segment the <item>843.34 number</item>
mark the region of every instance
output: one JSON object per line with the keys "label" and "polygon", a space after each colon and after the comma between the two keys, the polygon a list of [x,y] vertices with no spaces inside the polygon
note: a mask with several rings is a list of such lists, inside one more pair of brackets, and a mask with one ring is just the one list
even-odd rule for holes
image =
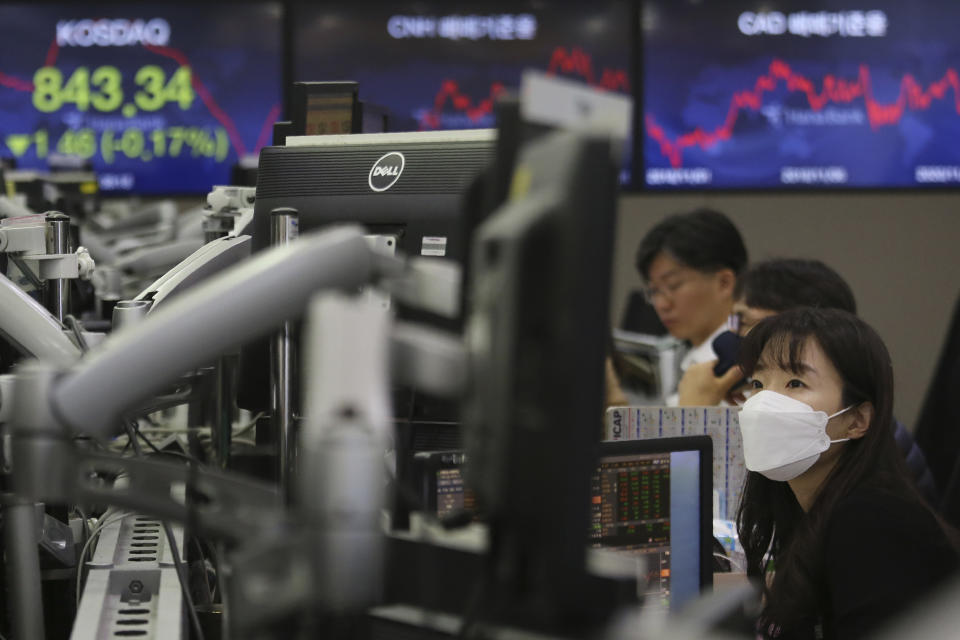
{"label": "843.34 number", "polygon": [[[110,112],[120,108],[124,101],[122,74],[117,67],[107,65],[95,68],[92,72],[86,67],[77,67],[64,83],[64,73],[55,67],[43,67],[37,70],[33,77],[34,88],[32,99],[36,109],[45,113],[55,112],[65,104],[75,104],[80,111],[87,111],[90,107],[99,112]],[[139,109],[146,111],[157,111],[169,103],[175,103],[183,110],[189,109],[195,97],[190,67],[179,66],[168,79],[163,68],[155,65],[148,65],[137,70],[133,79],[138,88],[133,97],[133,104]]]}

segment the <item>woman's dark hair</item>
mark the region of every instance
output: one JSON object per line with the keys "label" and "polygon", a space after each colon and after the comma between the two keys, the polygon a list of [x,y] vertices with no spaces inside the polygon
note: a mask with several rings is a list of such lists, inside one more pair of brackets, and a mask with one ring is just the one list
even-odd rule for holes
{"label": "woman's dark hair", "polygon": [[882,340],[874,330],[853,314],[837,309],[797,308],[765,319],[756,325],[744,339],[740,349],[740,363],[745,375],[751,376],[763,354],[765,365],[800,373],[804,346],[812,339],[816,341],[843,381],[842,402],[844,407],[869,402],[873,405],[873,419],[864,437],[848,441],[809,510],[804,514],[788,483],[771,481],[759,473],[749,471],[737,516],[738,534],[746,554],[748,575],[763,580],[766,569],[765,556],[769,550],[775,565],[774,579],[767,589],[767,606],[763,615],[764,622],[790,625],[826,609],[822,542],[826,525],[839,502],[860,486],[867,485],[922,505],[922,500],[910,481],[902,457],[894,440],[893,395],[893,376],[890,356]]}
{"label": "woman's dark hair", "polygon": [[735,274],[739,274],[747,262],[747,252],[742,239],[735,225],[723,214],[714,210],[702,208],[688,213],[670,215],[653,227],[641,241],[636,258],[636,266],[643,278],[648,279],[650,265],[659,253],[665,252],[686,265],[699,271],[710,272],[730,267]]}
{"label": "woman's dark hair", "polygon": [[819,260],[785,259],[772,259],[752,265],[738,277],[734,291],[734,300],[743,299],[747,306],[779,312],[798,307],[836,308],[856,314],[855,297],[849,285],[838,273]]}

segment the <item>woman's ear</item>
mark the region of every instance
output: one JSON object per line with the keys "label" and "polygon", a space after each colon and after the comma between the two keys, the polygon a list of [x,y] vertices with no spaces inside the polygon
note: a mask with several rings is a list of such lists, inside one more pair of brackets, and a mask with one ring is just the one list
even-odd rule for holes
{"label": "woman's ear", "polygon": [[872,403],[868,401],[864,401],[848,411],[852,418],[847,426],[845,437],[852,439],[862,438],[867,432],[873,420],[874,410]]}

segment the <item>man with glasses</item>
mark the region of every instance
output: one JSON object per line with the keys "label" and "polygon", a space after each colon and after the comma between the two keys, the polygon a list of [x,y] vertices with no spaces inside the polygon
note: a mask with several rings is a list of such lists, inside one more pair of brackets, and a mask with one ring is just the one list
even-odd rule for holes
{"label": "man with glasses", "polygon": [[[644,293],[660,319],[671,335],[690,344],[690,349],[681,361],[681,370],[686,371],[691,365],[712,361],[718,358],[712,347],[712,340],[728,328],[728,319],[732,312],[733,294],[737,276],[747,263],[747,252],[738,230],[724,214],[710,209],[698,209],[688,213],[671,215],[656,225],[642,240],[637,253],[636,264],[644,282]],[[678,395],[665,390],[668,404],[678,404]]]}

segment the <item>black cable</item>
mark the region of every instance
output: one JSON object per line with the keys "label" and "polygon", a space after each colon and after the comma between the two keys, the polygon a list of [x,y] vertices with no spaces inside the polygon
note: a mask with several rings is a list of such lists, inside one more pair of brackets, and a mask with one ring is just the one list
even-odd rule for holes
{"label": "black cable", "polygon": [[71,330],[82,353],[88,352],[89,347],[82,333],[79,321],[71,314],[64,315],[64,322]]}
{"label": "black cable", "polygon": [[128,444],[133,448],[135,457],[143,457],[143,451],[137,438],[138,429],[133,421],[124,420],[124,426],[128,436]]}
{"label": "black cable", "polygon": [[168,522],[164,521],[162,523],[170,547],[178,577],[194,629],[197,640],[204,640],[204,634],[197,614],[196,607],[189,590],[185,568],[180,557],[175,541],[173,532]]}
{"label": "black cable", "polygon": [[469,638],[476,628],[482,603],[484,599],[488,581],[487,575],[487,571],[484,571],[479,582],[475,586],[474,591],[461,618],[461,625],[456,638],[464,639]]}
{"label": "black cable", "polygon": [[[184,453],[159,449],[150,439],[143,434],[137,421],[132,419],[125,422],[128,432],[128,438],[134,440],[138,439],[130,435],[131,431],[143,441],[152,451],[148,453],[141,452],[139,455],[146,457],[151,455],[168,456],[177,457],[196,464],[203,464],[195,457]],[[127,451],[125,446],[124,451]]]}
{"label": "black cable", "polygon": [[207,595],[207,605],[213,605],[213,593],[210,584],[207,569],[207,560],[203,551],[203,548],[198,537],[192,535],[191,540],[196,547],[200,562],[203,568],[203,580]]}

